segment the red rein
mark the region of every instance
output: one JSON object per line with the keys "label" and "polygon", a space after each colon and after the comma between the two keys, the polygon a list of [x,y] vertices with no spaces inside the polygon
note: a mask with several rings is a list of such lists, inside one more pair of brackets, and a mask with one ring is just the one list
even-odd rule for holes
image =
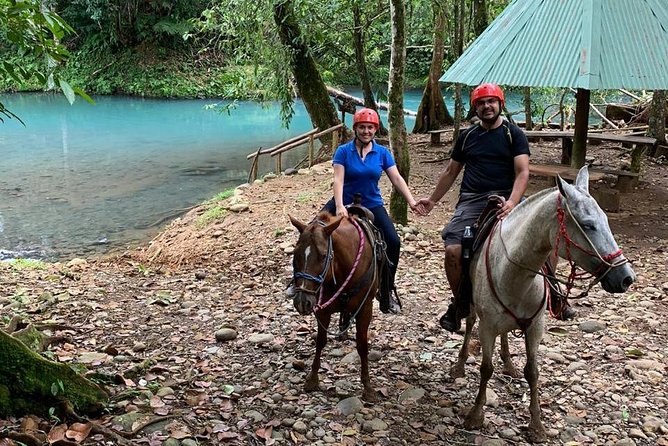
{"label": "red rein", "polygon": [[358,232],[359,238],[360,241],[356,258],[352,267],[346,279],[333,296],[326,302],[322,303],[324,296],[324,287],[320,286],[319,303],[314,308],[314,313],[324,309],[333,303],[343,291],[353,276],[359,264],[365,243],[365,237],[364,232],[354,218],[350,218],[350,222],[354,225]]}

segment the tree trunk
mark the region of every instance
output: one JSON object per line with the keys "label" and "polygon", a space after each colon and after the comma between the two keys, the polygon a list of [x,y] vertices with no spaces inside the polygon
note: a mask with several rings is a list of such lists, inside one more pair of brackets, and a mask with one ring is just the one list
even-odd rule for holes
{"label": "tree trunk", "polygon": [[585,89],[579,88],[576,94],[576,107],[575,126],[574,139],[571,160],[571,167],[580,168],[585,164],[586,152],[586,144],[588,129],[588,124],[590,97],[590,91]]}
{"label": "tree trunk", "polygon": [[[648,123],[649,126],[647,136],[653,137],[657,139],[657,143],[661,145],[666,145],[666,119],[667,117],[666,90],[657,90],[653,92],[653,97],[650,105]],[[647,154],[651,156],[656,156],[656,148],[652,148],[651,152]]]}
{"label": "tree trunk", "polygon": [[[464,28],[464,0],[455,0],[454,7],[454,16],[455,20],[454,35],[454,51],[455,58],[459,58],[463,52]],[[459,83],[455,89],[455,115],[453,133],[453,141],[456,141],[459,136],[463,115],[462,87]],[[473,111],[473,107],[471,107],[471,111]]]}
{"label": "tree trunk", "polygon": [[443,71],[445,28],[446,22],[444,5],[438,1],[434,1],[433,6],[435,15],[434,26],[434,33],[432,59],[427,82],[419,107],[413,133],[425,133],[430,130],[435,130],[453,124],[453,119],[450,115],[444,101],[439,81]]}
{"label": "tree trunk", "polygon": [[532,130],[533,128],[532,116],[531,107],[531,91],[530,87],[524,87],[523,91],[524,93],[524,99],[525,121],[525,130]]}
{"label": "tree trunk", "polygon": [[0,330],[0,402],[0,417],[19,416],[30,414],[48,417],[50,408],[54,408],[57,415],[63,417],[71,410],[79,415],[97,415],[103,410],[108,399],[107,393],[95,384],[79,375],[68,365],[50,361],[31,350],[21,341]]}
{"label": "tree trunk", "polygon": [[[364,28],[361,22],[361,13],[359,5],[353,6],[353,19],[354,23],[353,32],[353,39],[355,51],[356,61],[365,107],[373,109],[378,113],[378,106],[375,100],[373,93],[366,63],[366,53],[364,45]],[[386,136],[388,132],[380,119],[380,126],[377,134],[381,136]]]}
{"label": "tree trunk", "polygon": [[474,24],[474,32],[476,37],[480,35],[488,26],[488,14],[486,2],[485,0],[473,0],[474,8],[474,16],[473,20]]}
{"label": "tree trunk", "polygon": [[[341,122],[338,117],[336,110],[328,95],[327,89],[300,29],[294,14],[291,0],[279,0],[274,5],[274,19],[278,29],[281,41],[291,53],[290,63],[299,93],[314,126],[322,130],[337,125]],[[329,142],[331,146],[331,134]]]}
{"label": "tree trunk", "polygon": [[[390,0],[390,10],[392,29],[391,55],[389,81],[389,108],[388,119],[390,131],[390,147],[393,153],[399,172],[408,183],[410,170],[410,158],[408,150],[407,135],[403,112],[403,99],[406,51],[405,36],[405,12],[403,0]],[[403,225],[407,224],[407,204],[402,195],[392,188],[390,200],[390,214],[395,222]]]}

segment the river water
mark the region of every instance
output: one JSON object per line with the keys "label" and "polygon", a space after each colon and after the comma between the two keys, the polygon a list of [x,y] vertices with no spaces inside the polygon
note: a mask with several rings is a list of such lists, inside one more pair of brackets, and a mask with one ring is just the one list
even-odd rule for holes
{"label": "river water", "polygon": [[[0,95],[0,102],[23,120],[25,126],[15,119],[5,119],[0,125],[0,153],[2,157],[2,173],[0,180],[0,258],[25,257],[57,259],[107,252],[110,248],[126,247],[147,240],[160,229],[155,223],[177,215],[184,209],[206,200],[220,192],[246,182],[250,165],[245,156],[261,147],[268,148],[312,128],[302,103],[297,102],[294,117],[288,130],[281,126],[278,103],[240,102],[229,114],[217,112],[208,107],[214,100],[161,100],[130,97],[95,96],[95,106],[79,99],[72,106],[61,95],[43,94]],[[306,148],[289,151],[283,162],[284,168],[293,165],[303,158]],[[405,108],[417,110],[421,91],[406,92]],[[273,159],[265,156],[259,173],[273,170]],[[411,129],[415,121],[407,117],[407,129]]]}

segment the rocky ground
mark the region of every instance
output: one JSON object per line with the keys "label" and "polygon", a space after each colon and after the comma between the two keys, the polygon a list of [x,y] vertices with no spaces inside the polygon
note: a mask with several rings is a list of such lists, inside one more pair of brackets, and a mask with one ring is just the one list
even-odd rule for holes
{"label": "rocky ground", "polygon": [[[329,339],[320,375],[323,391],[305,394],[301,389],[314,351],[315,320],[298,315],[283,292],[291,275],[291,252],[298,235],[289,223],[288,214],[309,221],[331,194],[331,172],[328,162],[292,176],[281,176],[238,189],[236,195],[218,204],[228,209],[206,225],[202,217],[213,204],[197,208],[174,222],[148,245],[102,259],[75,259],[36,270],[0,265],[0,314],[6,318],[17,314],[35,322],[57,322],[65,341],[51,346],[48,354],[60,361],[85,363],[89,369],[112,380],[110,414],[95,421],[108,429],[105,434],[96,429],[80,442],[91,444],[193,445],[198,444],[265,445],[318,444],[351,445],[451,445],[460,444],[509,445],[527,444],[528,388],[524,380],[495,374],[490,382],[485,425],[479,432],[462,429],[463,414],[473,401],[478,383],[479,351],[470,357],[465,378],[453,380],[448,376],[463,336],[444,332],[437,324],[447,305],[449,291],[442,268],[443,254],[439,231],[452,213],[457,191],[451,191],[429,217],[410,216],[409,226],[401,228],[403,243],[397,284],[405,306],[400,316],[377,313],[371,325],[371,374],[381,400],[373,405],[362,400],[354,341]],[[668,385],[664,376],[667,368],[668,260],[668,167],[647,160],[640,186],[622,197],[622,211],[609,214],[612,229],[639,277],[628,293],[614,296],[595,286],[589,296],[574,303],[579,317],[567,323],[549,319],[541,350],[541,402],[550,445],[668,445]],[[412,166],[410,183],[416,197],[429,194],[450,144],[433,147],[423,138],[411,138]],[[589,152],[594,162],[617,167],[627,161],[627,152],[602,145]],[[560,149],[552,144],[533,143],[533,161],[558,162]],[[0,420],[0,437],[21,431],[21,420]],[[523,340],[510,339],[515,364],[523,366]],[[38,431],[49,432],[57,421],[38,420]],[[546,186],[545,180],[531,178],[530,193]],[[32,432],[38,445],[44,434]],[[114,438],[112,430],[125,433]]]}

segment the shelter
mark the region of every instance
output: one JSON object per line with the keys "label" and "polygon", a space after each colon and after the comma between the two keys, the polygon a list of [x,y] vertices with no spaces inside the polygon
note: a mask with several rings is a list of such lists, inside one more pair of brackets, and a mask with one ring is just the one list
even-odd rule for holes
{"label": "shelter", "polygon": [[443,75],[439,81],[475,85],[488,81],[507,86],[577,88],[575,135],[572,162],[573,167],[581,167],[585,160],[590,91],[600,89],[655,90],[668,88],[668,1],[662,0],[513,0],[508,6]]}

